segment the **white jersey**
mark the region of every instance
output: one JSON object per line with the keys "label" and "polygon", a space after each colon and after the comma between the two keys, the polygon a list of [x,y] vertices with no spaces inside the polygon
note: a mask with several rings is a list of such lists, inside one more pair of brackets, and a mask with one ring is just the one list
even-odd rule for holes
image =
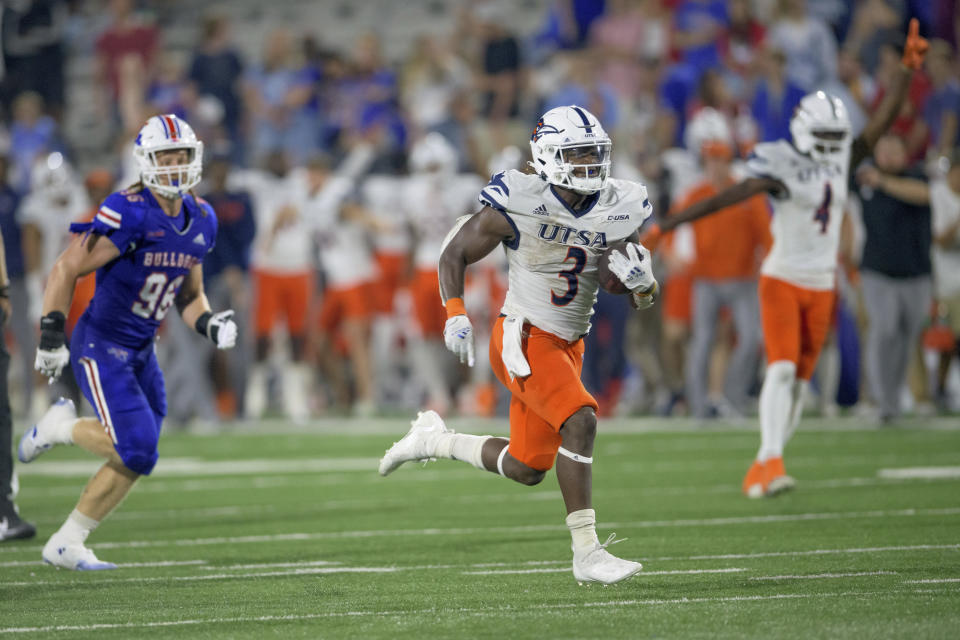
{"label": "white jersey", "polygon": [[386,175],[374,175],[365,179],[361,189],[361,195],[364,206],[384,228],[373,235],[373,245],[376,252],[384,254],[401,254],[405,256],[409,253],[411,244],[404,217],[397,200],[398,194],[402,192],[405,178]]}
{"label": "white jersey", "polygon": [[476,212],[478,208],[476,197],[483,185],[483,180],[474,174],[460,174],[449,176],[415,175],[410,177],[405,185],[403,201],[406,207],[405,214],[415,237],[414,267],[421,270],[435,270],[439,262],[444,238],[450,228],[459,217]]}
{"label": "white jersey", "polygon": [[330,176],[318,191],[309,192],[305,170],[294,171],[294,192],[297,197],[296,204],[308,239],[315,239],[319,250],[319,261],[324,273],[328,287],[340,289],[348,288],[372,279],[375,273],[366,230],[356,222],[340,219],[343,206],[354,190],[354,180],[341,176]]}
{"label": "white jersey", "polygon": [[848,196],[848,184],[850,153],[849,149],[828,164],[819,163],[799,152],[786,140],[758,143],[747,163],[747,169],[752,175],[776,179],[787,187],[787,193],[771,195],[773,214],[771,229],[774,243],[762,266],[761,273],[808,289],[831,290],[835,287],[835,280],[841,223]]}
{"label": "white jersey", "polygon": [[232,188],[247,190],[251,195],[257,227],[251,262],[256,269],[275,274],[288,275],[307,273],[312,269],[312,243],[306,222],[301,218],[273,233],[272,229],[278,213],[283,207],[295,205],[296,197],[293,191],[295,179],[292,175],[278,177],[270,173],[258,170],[241,170],[231,174],[227,184]]}
{"label": "white jersey", "polygon": [[38,272],[44,276],[49,274],[57,258],[68,245],[70,238],[69,227],[70,223],[80,220],[91,206],[83,185],[71,179],[69,183],[55,189],[42,189],[29,192],[23,200],[17,215],[19,225],[32,224],[42,235],[41,254],[39,257]]}
{"label": "white jersey", "polygon": [[501,312],[506,315],[519,315],[535,326],[571,342],[588,333],[599,286],[597,271],[598,257],[609,246],[632,235],[652,212],[645,187],[637,183],[610,178],[583,213],[575,213],[559,196],[554,187],[537,176],[510,170],[493,176],[480,193],[480,202],[500,211],[513,226],[514,236],[505,245],[508,264],[508,290]]}

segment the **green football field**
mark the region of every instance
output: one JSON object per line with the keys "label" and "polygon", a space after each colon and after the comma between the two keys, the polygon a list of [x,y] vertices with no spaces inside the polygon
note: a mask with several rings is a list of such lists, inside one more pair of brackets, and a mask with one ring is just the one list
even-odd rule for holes
{"label": "green football field", "polygon": [[[88,541],[101,558],[121,564],[116,572],[62,572],[40,563],[40,546],[70,510],[96,462],[75,447],[55,450],[21,467],[20,509],[41,530],[37,540],[0,544],[0,636],[14,638],[450,637],[467,638],[957,638],[960,634],[960,420],[953,418],[880,429],[850,420],[807,421],[788,449],[787,470],[798,479],[798,491],[775,499],[750,501],[739,494],[739,483],[755,451],[758,437],[750,428],[725,426],[697,429],[680,421],[602,420],[593,470],[600,540],[613,531],[627,540],[610,549],[618,555],[644,562],[644,573],[617,586],[577,586],[570,571],[569,535],[554,474],[532,489],[451,461],[406,465],[387,479],[375,474],[379,455],[408,428],[402,420],[328,421],[307,428],[271,423],[208,435],[167,433],[161,441],[161,464]],[[452,422],[454,429],[503,432],[504,422]]]}

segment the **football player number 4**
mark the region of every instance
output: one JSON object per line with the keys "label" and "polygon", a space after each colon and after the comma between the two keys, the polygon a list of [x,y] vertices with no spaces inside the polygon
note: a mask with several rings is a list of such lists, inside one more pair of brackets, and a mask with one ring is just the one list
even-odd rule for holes
{"label": "football player number 4", "polygon": [[133,304],[132,311],[138,316],[149,319],[152,315],[157,321],[161,321],[172,306],[180,286],[184,279],[183,274],[168,282],[168,276],[162,272],[156,272],[149,275],[139,293],[139,300]]}
{"label": "football player number 4", "polygon": [[572,259],[575,262],[572,268],[558,273],[559,277],[566,279],[568,287],[566,292],[562,296],[558,296],[555,292],[551,292],[552,303],[557,306],[566,306],[576,297],[578,290],[578,275],[585,267],[587,258],[585,250],[579,247],[570,247],[564,261],[566,263]]}
{"label": "football player number 4", "polygon": [[821,224],[821,233],[826,235],[830,217],[830,206],[832,198],[832,192],[830,183],[829,182],[824,185],[824,193],[823,200],[815,212],[814,220]]}

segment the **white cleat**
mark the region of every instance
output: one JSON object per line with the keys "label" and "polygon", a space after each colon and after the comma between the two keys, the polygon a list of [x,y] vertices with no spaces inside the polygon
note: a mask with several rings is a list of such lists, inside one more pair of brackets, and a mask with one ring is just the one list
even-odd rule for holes
{"label": "white cleat", "polygon": [[597,542],[593,548],[580,551],[574,548],[573,569],[574,578],[582,585],[597,582],[606,585],[614,584],[626,579],[640,572],[643,568],[641,563],[618,558],[607,551],[605,547],[623,540],[615,540],[615,534],[611,534],[605,543],[601,544]]}
{"label": "white cleat", "polygon": [[781,475],[770,480],[767,486],[765,493],[765,497],[774,497],[786,492],[793,490],[796,486],[796,480],[792,477],[788,475]]}
{"label": "white cleat", "polygon": [[45,545],[42,551],[42,557],[45,562],[55,567],[81,571],[109,570],[118,568],[116,564],[99,560],[91,549],[85,547],[81,541],[67,541],[55,533]]}
{"label": "white cleat", "polygon": [[410,461],[428,461],[435,456],[437,437],[444,433],[450,433],[439,414],[432,410],[424,412],[419,412],[407,434],[386,451],[379,464],[379,472],[381,476],[386,476],[404,463]]}
{"label": "white cleat", "polygon": [[23,463],[28,463],[57,444],[62,444],[54,436],[56,426],[65,421],[76,420],[77,416],[73,400],[60,398],[44,414],[37,423],[30,428],[22,437],[18,446],[18,459]]}

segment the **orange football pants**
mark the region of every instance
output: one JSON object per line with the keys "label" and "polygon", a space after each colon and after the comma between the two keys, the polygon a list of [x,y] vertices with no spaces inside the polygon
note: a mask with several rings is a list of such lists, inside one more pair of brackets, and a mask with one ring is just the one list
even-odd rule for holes
{"label": "orange football pants", "polygon": [[411,293],[416,319],[423,336],[436,339],[442,338],[447,316],[439,294],[439,277],[436,269],[419,269],[415,272],[411,286]]}
{"label": "orange football pants", "polygon": [[530,325],[524,326],[523,351],[531,369],[531,376],[511,380],[502,361],[503,337],[503,317],[499,317],[494,325],[490,342],[490,359],[492,370],[499,381],[511,392],[509,453],[517,460],[534,469],[545,471],[552,467],[562,440],[560,429],[568,418],[583,407],[599,408],[595,399],[587,392],[580,378],[583,362],[584,344],[582,339],[570,343],[557,336]]}
{"label": "orange football pants", "polygon": [[786,360],[796,363],[798,378],[808,380],[812,377],[818,357],[832,324],[836,294],[834,290],[814,290],[803,288],[773,277],[761,276],[759,283],[759,297],[767,363]]}
{"label": "orange football pants", "polygon": [[306,329],[313,283],[313,279],[311,273],[274,274],[256,270],[254,275],[256,286],[255,331],[258,338],[269,335],[281,313],[285,317],[290,334],[296,336],[303,335]]}
{"label": "orange football pants", "polygon": [[335,331],[345,319],[355,319],[364,318],[372,314],[373,306],[371,299],[371,284],[366,282],[349,287],[339,288],[328,288],[324,293],[319,316],[319,327],[329,333]]}
{"label": "orange football pants", "polygon": [[373,312],[381,314],[393,314],[394,301],[397,293],[405,284],[405,277],[407,266],[407,253],[381,253],[374,255],[378,268],[377,289],[377,295],[372,298]]}

